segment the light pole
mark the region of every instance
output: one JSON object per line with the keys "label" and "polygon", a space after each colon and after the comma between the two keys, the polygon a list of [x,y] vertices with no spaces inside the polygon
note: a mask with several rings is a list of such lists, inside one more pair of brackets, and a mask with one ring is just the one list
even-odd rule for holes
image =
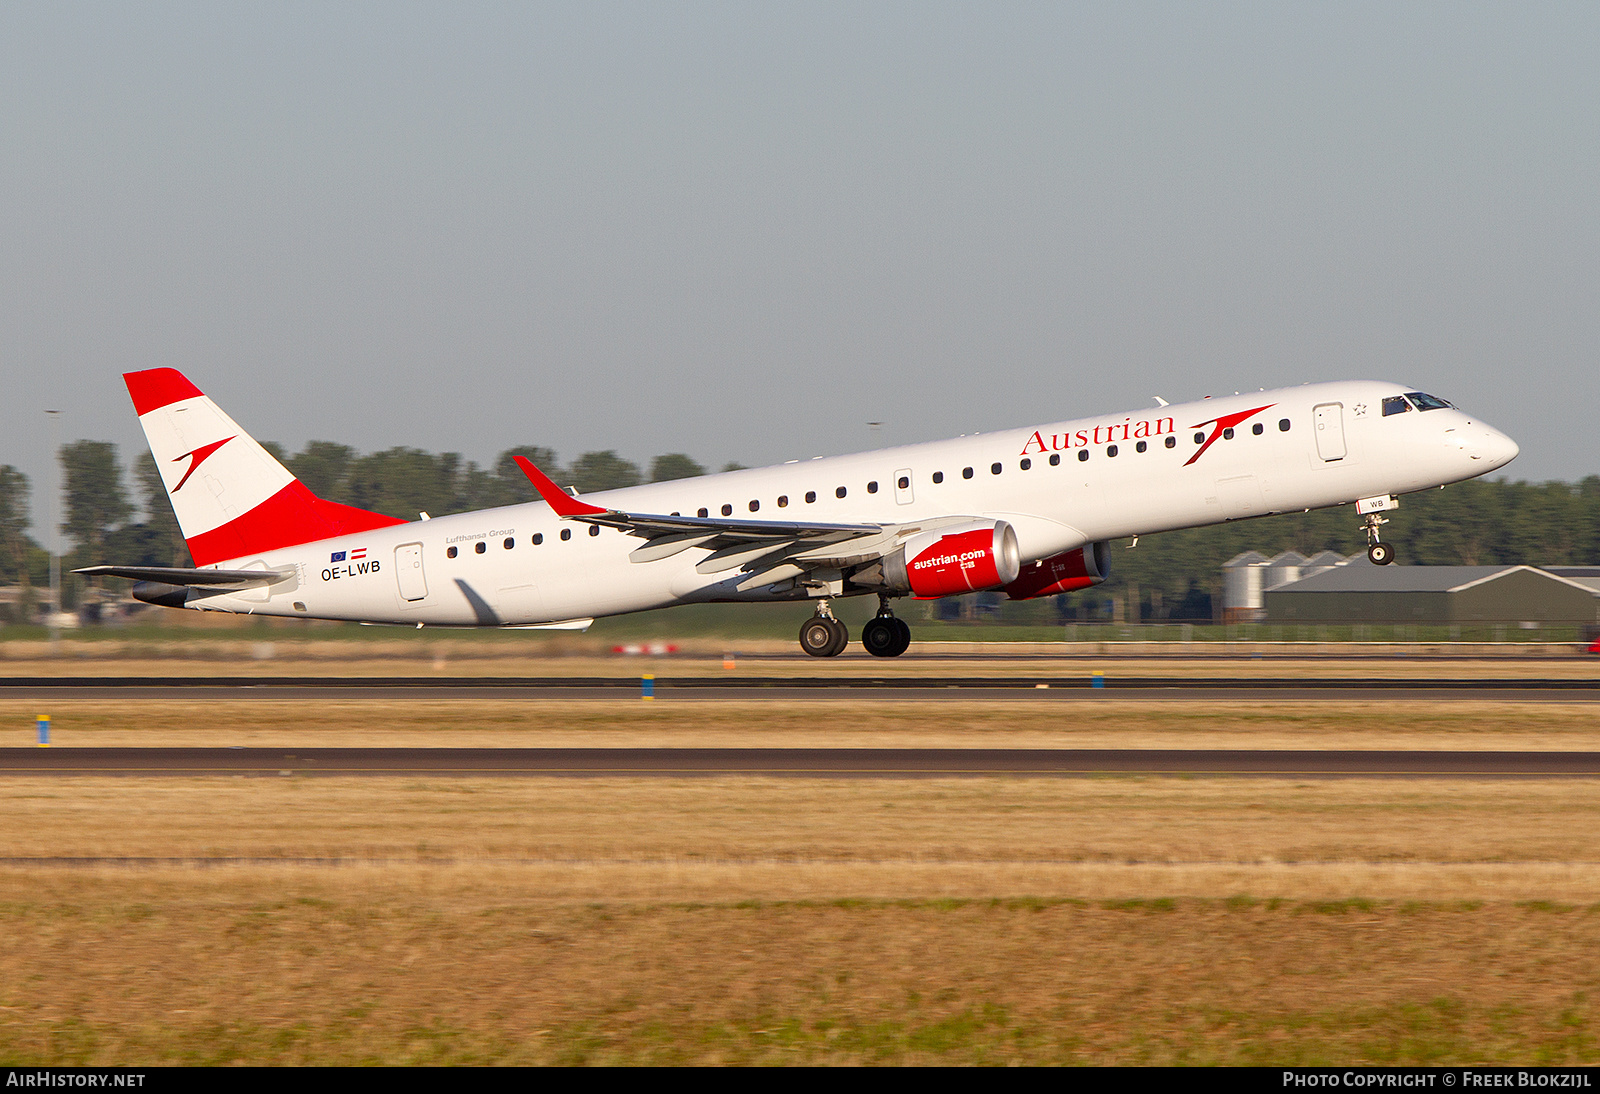
{"label": "light pole", "polygon": [[57,514],[60,490],[59,447],[59,410],[46,410],[50,424],[51,446],[51,489],[49,493],[49,545],[50,613],[47,620],[49,631],[51,656],[55,656],[59,651],[59,628],[57,620],[60,610],[60,566],[58,537],[59,533]]}

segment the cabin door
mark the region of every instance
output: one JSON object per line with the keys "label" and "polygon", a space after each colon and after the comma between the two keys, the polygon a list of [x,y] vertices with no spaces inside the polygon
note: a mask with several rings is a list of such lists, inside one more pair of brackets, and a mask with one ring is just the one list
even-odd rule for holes
{"label": "cabin door", "polygon": [[1314,428],[1319,455],[1326,463],[1343,459],[1347,453],[1342,417],[1342,404],[1338,403],[1320,404],[1314,408]]}
{"label": "cabin door", "polygon": [[424,599],[428,595],[423,568],[422,545],[418,543],[397,546],[395,553],[395,564],[399,591],[403,600],[412,602]]}

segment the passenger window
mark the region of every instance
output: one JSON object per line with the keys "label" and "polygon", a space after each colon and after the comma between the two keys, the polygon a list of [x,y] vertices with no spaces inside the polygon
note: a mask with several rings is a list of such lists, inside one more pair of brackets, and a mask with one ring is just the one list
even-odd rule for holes
{"label": "passenger window", "polygon": [[1194,443],[1198,445],[1204,443],[1205,435],[1203,432],[1196,432],[1194,435]]}
{"label": "passenger window", "polygon": [[1002,470],[1002,464],[998,463],[991,464],[991,475],[999,475]]}
{"label": "passenger window", "polygon": [[964,479],[971,479],[973,476],[973,468],[967,467],[963,469],[962,475]]}
{"label": "passenger window", "polygon": [[1264,426],[1260,423],[1255,423],[1252,427],[1252,433],[1258,436],[1263,434],[1264,430]]}
{"label": "passenger window", "polygon": [[722,516],[731,516],[732,508],[731,504],[724,504],[720,511]]}
{"label": "passenger window", "polygon": [[1113,444],[1108,446],[1107,451],[1107,457],[1115,457],[1118,453],[1118,446]]}
{"label": "passenger window", "polygon": [[455,546],[451,546],[447,548],[447,557],[452,559],[458,557],[458,548]]}
{"label": "passenger window", "polygon": [[543,537],[542,533],[534,533],[531,538],[531,542],[535,545],[541,545],[543,541]]}
{"label": "passenger window", "polygon": [[478,541],[474,547],[475,552],[481,554],[486,552],[486,541]]}
{"label": "passenger window", "polygon": [[777,500],[777,506],[781,508],[787,507],[789,498],[785,495],[783,496],[779,496]]}
{"label": "passenger window", "polygon": [[563,528],[560,533],[560,539],[564,541],[570,541],[572,532],[570,528]]}
{"label": "passenger window", "polygon": [[1136,445],[1136,451],[1140,453],[1147,451],[1147,442],[1140,440]]}
{"label": "passenger window", "polygon": [[1228,427],[1223,430],[1223,440],[1233,440],[1235,431],[1232,427]]}
{"label": "passenger window", "polygon": [[1087,449],[1080,449],[1078,456],[1079,461],[1082,462],[1089,460],[1089,453]]}
{"label": "passenger window", "polygon": [[910,481],[908,476],[901,476],[898,480],[898,488],[902,490],[908,489],[910,485]]}
{"label": "passenger window", "polygon": [[590,525],[589,530],[589,535],[592,537],[599,536],[601,531],[600,527],[597,525]]}
{"label": "passenger window", "polygon": [[1060,455],[1057,453],[1050,456],[1049,462],[1051,466],[1058,466],[1060,463]]}
{"label": "passenger window", "polygon": [[1166,448],[1170,449],[1176,447],[1176,438],[1170,435],[1165,438],[1164,444]]}
{"label": "passenger window", "polygon": [[870,494],[875,494],[878,490],[878,483],[875,481],[869,481],[867,485],[867,492]]}
{"label": "passenger window", "polygon": [[1031,469],[1031,459],[1027,458],[1023,458],[1019,465],[1021,470],[1026,471]]}
{"label": "passenger window", "polygon": [[760,505],[759,500],[751,500],[748,504],[748,508],[751,513],[759,511]]}
{"label": "passenger window", "polygon": [[514,538],[508,537],[503,540],[503,548],[509,550],[514,548]]}
{"label": "passenger window", "polygon": [[814,491],[808,491],[805,495],[805,501],[809,504],[815,502],[817,496]]}
{"label": "passenger window", "polygon": [[933,473],[932,478],[932,482],[936,484],[942,483],[944,479],[943,471],[938,471]]}
{"label": "passenger window", "polygon": [[1279,428],[1281,432],[1288,432],[1290,429],[1290,420],[1286,418],[1279,421]]}
{"label": "passenger window", "polygon": [[841,499],[847,497],[847,489],[842,486],[836,489],[836,497]]}
{"label": "passenger window", "polygon": [[1404,396],[1392,396],[1383,398],[1382,407],[1382,415],[1386,417],[1397,414],[1408,412],[1412,409]]}

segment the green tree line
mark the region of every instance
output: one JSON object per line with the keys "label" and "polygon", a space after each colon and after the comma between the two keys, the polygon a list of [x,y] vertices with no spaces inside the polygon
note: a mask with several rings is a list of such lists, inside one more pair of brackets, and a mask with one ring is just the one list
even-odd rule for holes
{"label": "green tree line", "polygon": [[[537,496],[512,457],[524,455],[561,482],[585,493],[706,474],[706,468],[681,452],[657,456],[646,471],[610,450],[583,454],[564,467],[548,447],[523,446],[505,451],[489,468],[450,454],[403,447],[365,454],[341,444],[314,440],[292,455],[276,443],[265,445],[314,492],[325,498],[406,519],[528,502]],[[1384,534],[1398,546],[1401,565],[1600,564],[1600,474],[1575,482],[1474,481],[1406,496]],[[1271,555],[1290,549],[1309,554],[1329,549],[1348,555],[1364,550],[1365,538],[1352,506],[1142,537],[1131,551],[1126,540],[1114,546],[1108,583],[1039,608],[1093,618],[1111,599],[1138,605],[1143,619],[1209,618],[1224,562],[1247,549]],[[80,439],[59,449],[63,486],[61,531],[71,542],[62,569],[102,562],[154,565],[189,565],[189,558],[152,457],[143,451],[132,468],[132,491],[114,444]],[[48,559],[28,532],[33,494],[26,476],[8,465],[0,466],[0,584],[46,584]]]}
{"label": "green tree line", "polygon": [[[684,453],[656,456],[647,473],[612,450],[586,453],[564,467],[550,448],[523,445],[503,452],[489,469],[453,453],[436,454],[404,446],[364,455],[349,446],[314,440],[292,455],[277,443],[263,445],[320,497],[412,521],[422,512],[439,515],[533,501],[537,495],[513,459],[521,454],[563,484],[586,493],[707,474],[707,469]],[[58,455],[62,481],[61,532],[70,542],[62,569],[110,561],[131,565],[191,565],[189,555],[153,457],[142,451],[132,469],[133,493],[114,444],[82,440],[61,446]],[[44,585],[48,582],[48,555],[29,532],[31,487],[26,476],[9,465],[0,465],[0,584]]]}

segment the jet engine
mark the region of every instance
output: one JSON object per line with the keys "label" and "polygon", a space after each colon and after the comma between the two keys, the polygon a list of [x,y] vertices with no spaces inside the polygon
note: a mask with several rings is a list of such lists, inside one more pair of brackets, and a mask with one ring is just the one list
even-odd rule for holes
{"label": "jet engine", "polygon": [[1023,568],[1016,579],[1005,584],[1003,590],[1012,600],[1021,600],[1069,592],[1097,585],[1105,581],[1109,573],[1109,542],[1101,541],[1032,563]]}
{"label": "jet engine", "polygon": [[[904,544],[872,567],[881,587],[912,594],[920,600],[995,588],[1016,580],[1020,570],[1020,553],[1014,529],[1006,521],[976,521],[923,532],[909,538]],[[864,574],[851,578],[858,582]]]}

